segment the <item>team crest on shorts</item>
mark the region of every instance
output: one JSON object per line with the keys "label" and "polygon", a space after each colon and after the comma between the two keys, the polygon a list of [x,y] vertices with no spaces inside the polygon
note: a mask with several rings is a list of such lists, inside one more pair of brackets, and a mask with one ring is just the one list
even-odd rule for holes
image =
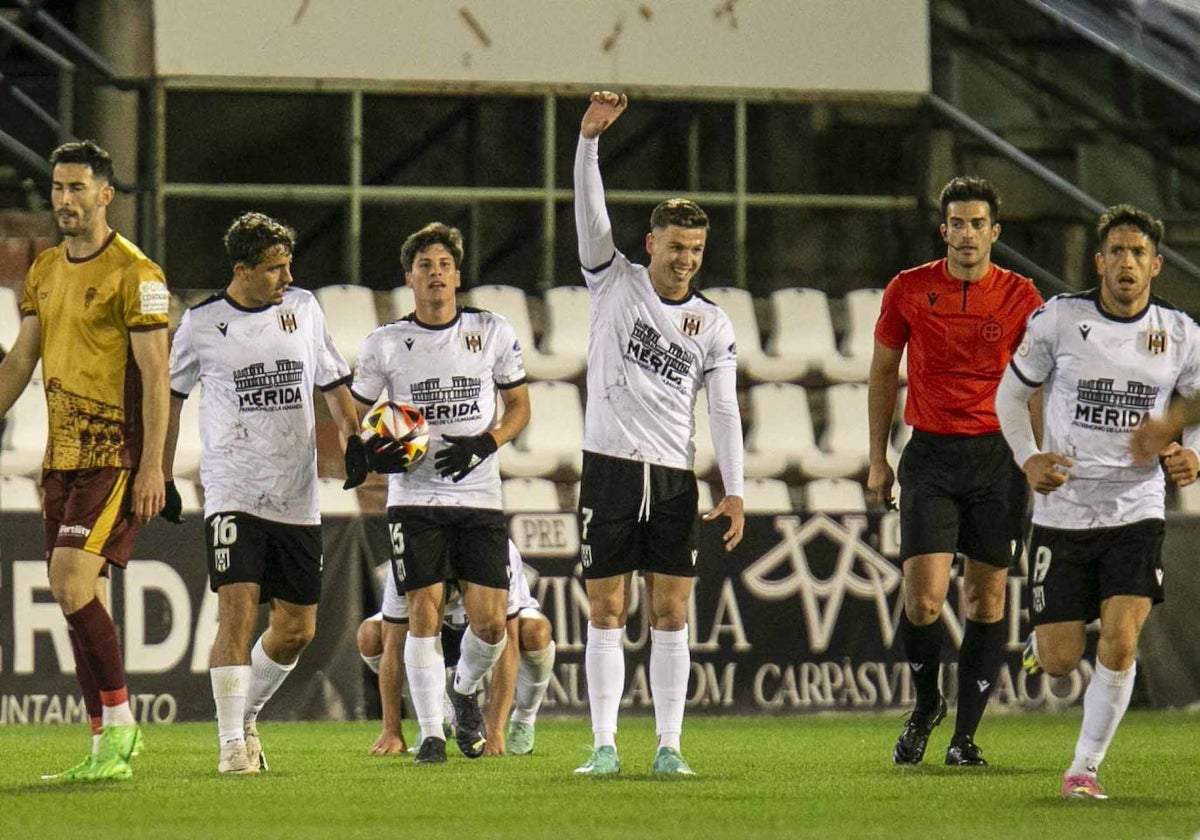
{"label": "team crest on shorts", "polygon": [[1150,354],[1155,355],[1161,354],[1166,351],[1167,343],[1167,331],[1164,329],[1153,329],[1145,331],[1145,344],[1146,348]]}
{"label": "team crest on shorts", "polygon": [[286,333],[292,333],[296,331],[298,327],[295,311],[291,309],[280,309],[277,314],[278,322],[280,329]]}
{"label": "team crest on shorts", "polygon": [[478,332],[464,332],[463,335],[464,346],[467,351],[473,353],[479,353],[482,349],[482,333]]}
{"label": "team crest on shorts", "polygon": [[690,336],[697,336],[703,327],[703,319],[701,315],[689,312],[683,314],[682,318],[681,329],[684,334]]}

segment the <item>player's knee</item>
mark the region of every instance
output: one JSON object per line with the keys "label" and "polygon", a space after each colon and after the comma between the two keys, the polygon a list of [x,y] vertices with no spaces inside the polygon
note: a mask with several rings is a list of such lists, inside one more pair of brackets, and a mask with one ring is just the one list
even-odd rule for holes
{"label": "player's knee", "polygon": [[522,650],[542,650],[549,646],[552,638],[551,627],[549,621],[543,617],[524,619],[520,620],[520,642]]}
{"label": "player's knee", "polygon": [[914,625],[923,626],[933,623],[940,615],[943,605],[943,600],[935,596],[922,593],[908,593],[905,600],[905,611],[909,619]]}
{"label": "player's knee", "polygon": [[1068,674],[1078,666],[1083,654],[1083,647],[1057,648],[1045,646],[1039,646],[1038,653],[1038,659],[1044,671],[1052,677],[1060,677]]}
{"label": "player's knee", "polygon": [[375,657],[381,655],[383,651],[382,634],[378,621],[367,619],[360,623],[356,636],[358,649],[362,657]]}
{"label": "player's knee", "polygon": [[999,621],[1004,617],[1004,594],[1002,589],[999,593],[994,592],[977,590],[973,592],[965,592],[966,598],[965,616],[969,619],[980,623],[989,624]]}
{"label": "player's knee", "polygon": [[278,648],[284,660],[289,662],[294,661],[311,642],[315,634],[315,625],[306,624],[295,624],[282,628],[273,628]]}

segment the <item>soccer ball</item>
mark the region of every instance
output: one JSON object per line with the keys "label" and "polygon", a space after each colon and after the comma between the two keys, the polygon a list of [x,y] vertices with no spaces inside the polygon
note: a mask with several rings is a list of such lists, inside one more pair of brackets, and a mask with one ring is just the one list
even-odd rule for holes
{"label": "soccer ball", "polygon": [[427,452],[430,432],[426,419],[420,410],[410,405],[393,401],[387,401],[372,408],[364,418],[362,425],[362,435],[365,441],[376,436],[392,441],[398,441],[408,456],[408,463],[410,467],[420,462]]}

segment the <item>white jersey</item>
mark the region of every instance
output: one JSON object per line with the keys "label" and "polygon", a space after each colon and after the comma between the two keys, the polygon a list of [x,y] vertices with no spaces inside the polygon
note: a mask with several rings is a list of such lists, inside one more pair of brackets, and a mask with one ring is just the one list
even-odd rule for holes
{"label": "white jersey", "polygon": [[326,391],[350,381],[349,367],[330,339],[324,315],[312,293],[290,286],[281,303],[247,310],[220,293],[185,312],[173,339],[170,367],[170,385],[173,395],[184,399],[200,383],[201,481],[205,492],[205,516],[224,511],[238,511],[269,520],[290,524],[320,524],[317,482],[317,456],[313,396],[314,386]]}
{"label": "white jersey", "polygon": [[1130,431],[1152,415],[1162,415],[1174,390],[1188,397],[1200,390],[1200,330],[1190,316],[1154,296],[1141,315],[1123,320],[1102,311],[1097,289],[1081,293],[1054,297],[1030,316],[1023,341],[1011,361],[1012,370],[1028,386],[1044,385],[1044,426],[1041,451],[1062,453],[1074,461],[1066,483],[1049,495],[1035,494],[1033,522],[1041,526],[1070,529],[1117,526],[1166,515],[1164,474],[1157,461],[1142,466],[1134,463],[1128,451]]}
{"label": "white jersey", "polygon": [[480,435],[493,429],[498,419],[498,390],[523,385],[525,378],[521,347],[509,322],[499,314],[462,306],[452,323],[438,327],[422,325],[413,314],[372,331],[361,345],[352,391],[360,402],[373,403],[386,393],[389,399],[418,407],[431,427],[428,454],[413,470],[389,475],[387,505],[455,506],[502,510],[498,456],[490,457],[458,483],[437,474],[434,454],[443,447],[444,435]]}
{"label": "white jersey", "polygon": [[[508,546],[508,567],[509,583],[506,616],[511,619],[524,609],[540,610],[540,603],[532,596],[521,555],[515,544],[509,539]],[[385,617],[391,621],[406,621],[409,615],[406,596],[398,591],[394,576],[389,568],[386,573],[380,618]],[[444,617],[452,623],[460,625],[466,623],[465,611],[460,594],[445,603]]]}

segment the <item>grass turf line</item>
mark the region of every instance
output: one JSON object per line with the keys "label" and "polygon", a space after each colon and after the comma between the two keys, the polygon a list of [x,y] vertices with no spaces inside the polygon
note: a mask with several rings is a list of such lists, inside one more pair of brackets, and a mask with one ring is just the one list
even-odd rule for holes
{"label": "grass turf line", "polygon": [[902,725],[899,716],[841,715],[775,718],[692,718],[685,721],[684,754],[700,776],[694,779],[665,780],[652,778],[653,721],[645,717],[624,719],[618,739],[623,773],[616,779],[578,778],[571,771],[589,755],[590,735],[586,721],[545,718],[538,723],[535,755],[467,760],[450,744],[447,765],[420,767],[407,758],[366,755],[379,730],[376,723],[260,723],[272,771],[261,777],[218,777],[215,725],[207,723],[149,726],[133,781],[96,784],[40,781],[40,774],[64,769],[82,758],[88,742],[84,725],[0,728],[0,839],[37,840],[118,831],[127,838],[211,838],[239,836],[259,840],[347,840],[390,836],[586,840],[635,837],[714,838],[1041,838],[1176,838],[1190,840],[1200,832],[1200,717],[1181,713],[1133,712],[1126,717],[1100,775],[1113,799],[1106,802],[1065,802],[1057,796],[1061,773],[1070,759],[1079,725],[1078,713],[986,717],[978,737],[991,768],[949,768],[940,764],[952,729],[950,720],[934,731],[923,766],[894,767],[889,754]]}

